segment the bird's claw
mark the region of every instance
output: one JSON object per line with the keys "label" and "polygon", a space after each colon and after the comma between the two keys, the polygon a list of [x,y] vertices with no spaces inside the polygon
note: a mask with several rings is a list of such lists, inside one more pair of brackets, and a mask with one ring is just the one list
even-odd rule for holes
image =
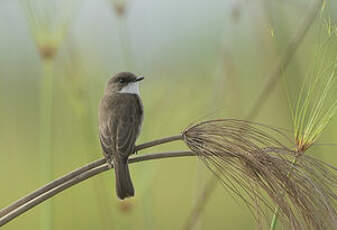
{"label": "bird's claw", "polygon": [[108,159],[107,157],[106,161],[109,168],[109,169],[113,168],[112,161],[112,159]]}

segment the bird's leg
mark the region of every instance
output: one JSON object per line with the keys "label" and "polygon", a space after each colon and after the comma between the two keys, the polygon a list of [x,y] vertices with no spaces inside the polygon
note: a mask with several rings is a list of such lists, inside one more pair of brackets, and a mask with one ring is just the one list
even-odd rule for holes
{"label": "bird's leg", "polygon": [[134,150],[133,148],[132,154],[133,154],[137,155],[138,153],[138,151],[134,145]]}

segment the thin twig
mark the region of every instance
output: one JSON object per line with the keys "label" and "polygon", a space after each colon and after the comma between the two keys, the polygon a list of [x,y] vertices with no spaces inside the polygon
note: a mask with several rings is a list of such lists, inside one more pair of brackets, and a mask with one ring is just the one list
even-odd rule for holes
{"label": "thin twig", "polygon": [[[103,157],[102,159],[97,160],[86,165],[78,169],[71,172],[66,175],[59,178],[51,182],[31,193],[16,201],[0,211],[0,218],[6,215],[10,212],[44,193],[62,184],[83,173],[92,169],[100,166],[106,163],[106,161]],[[138,151],[143,149],[170,142],[182,139],[182,135],[176,135],[178,136],[173,136],[155,140],[137,146],[136,149]]]}
{"label": "thin twig", "polygon": [[183,138],[181,134],[178,135],[164,138],[163,138],[152,141],[136,146],[136,151],[149,148],[155,146],[170,142],[176,141],[179,140],[183,140]]}
{"label": "thin twig", "polygon": [[[313,4],[308,15],[304,20],[302,24],[293,36],[285,52],[269,76],[268,80],[260,94],[253,105],[253,106],[248,115],[246,116],[248,120],[252,120],[256,117],[263,106],[265,104],[266,100],[275,88],[282,75],[284,71],[288,66],[299,46],[312,24],[322,6],[323,0],[317,0],[315,4]],[[198,199],[185,223],[185,230],[192,229],[197,221],[210,197],[215,189],[216,185],[217,178],[213,176],[210,180],[214,180],[214,183],[210,182],[207,183],[206,186]],[[212,187],[206,187],[210,185]]]}
{"label": "thin twig", "polygon": [[[72,178],[61,184],[45,192],[41,195],[36,197],[23,205],[14,210],[10,212],[6,215],[0,218],[0,226],[2,226],[29,210],[46,200],[67,189],[74,185],[79,183],[89,178],[109,170],[110,169],[106,162],[104,158],[84,166],[66,175],[66,176],[70,177],[72,173]],[[128,161],[130,164],[133,163],[150,160],[167,158],[180,157],[191,156],[195,156],[194,152],[188,151],[177,151],[175,152],[170,152],[156,153],[136,156],[129,159]],[[74,177],[73,175],[77,172],[83,172]],[[94,164],[98,166],[94,167],[87,167],[90,165],[94,165]],[[44,189],[43,187],[38,190]],[[56,179],[55,181],[50,183],[55,183]]]}

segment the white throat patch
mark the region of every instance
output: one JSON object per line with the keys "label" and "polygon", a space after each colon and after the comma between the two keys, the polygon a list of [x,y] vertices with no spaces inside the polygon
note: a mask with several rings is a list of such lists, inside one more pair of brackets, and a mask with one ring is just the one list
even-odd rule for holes
{"label": "white throat patch", "polygon": [[130,82],[129,84],[122,88],[119,92],[120,93],[128,93],[133,94],[140,95],[139,90],[139,82]]}

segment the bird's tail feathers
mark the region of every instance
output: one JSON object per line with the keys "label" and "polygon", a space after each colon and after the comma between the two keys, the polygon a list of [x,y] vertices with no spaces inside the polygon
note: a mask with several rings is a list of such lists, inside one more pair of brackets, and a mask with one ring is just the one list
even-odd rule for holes
{"label": "bird's tail feathers", "polygon": [[131,179],[127,162],[127,159],[114,159],[115,179],[115,184],[117,196],[122,200],[129,197],[133,197],[134,195],[134,188]]}

